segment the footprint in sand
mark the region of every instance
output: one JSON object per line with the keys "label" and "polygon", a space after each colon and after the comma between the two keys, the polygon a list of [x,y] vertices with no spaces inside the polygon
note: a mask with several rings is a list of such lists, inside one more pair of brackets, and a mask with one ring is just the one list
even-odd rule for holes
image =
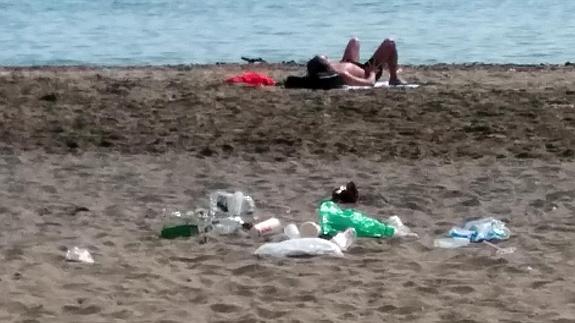
{"label": "footprint in sand", "polygon": [[232,304],[216,303],[218,304],[214,304],[210,305],[211,310],[215,312],[222,313],[228,313],[237,312],[241,310],[241,307]]}
{"label": "footprint in sand", "polygon": [[66,313],[74,314],[79,315],[89,315],[101,312],[101,307],[95,305],[91,305],[84,307],[73,305],[65,305],[62,307],[62,311]]}

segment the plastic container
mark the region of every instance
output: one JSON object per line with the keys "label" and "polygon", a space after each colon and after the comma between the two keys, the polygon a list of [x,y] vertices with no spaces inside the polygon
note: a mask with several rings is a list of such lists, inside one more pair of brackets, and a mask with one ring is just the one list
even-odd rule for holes
{"label": "plastic container", "polygon": [[166,239],[173,239],[181,237],[188,237],[198,235],[199,231],[197,226],[192,224],[182,224],[180,225],[176,225],[166,226],[161,230],[160,237]]}
{"label": "plastic container", "polygon": [[160,234],[160,238],[171,239],[182,237],[187,237],[194,236],[202,232],[206,232],[211,227],[211,219],[206,209],[195,209],[197,210],[184,212],[178,211],[172,211],[164,210],[163,225]]}
{"label": "plastic container", "polygon": [[301,237],[300,232],[296,224],[292,223],[291,223],[284,227],[284,234],[290,239],[296,239]]}
{"label": "plastic container", "polygon": [[215,218],[240,217],[247,222],[253,222],[255,219],[254,215],[255,209],[255,202],[251,197],[239,191],[234,193],[230,193],[223,191],[215,191],[210,196],[210,215]]}
{"label": "plastic container", "polygon": [[314,222],[305,222],[300,225],[299,229],[301,237],[319,237],[319,236],[321,232],[321,227],[317,224]]}
{"label": "plastic container", "polygon": [[222,218],[215,220],[212,226],[212,232],[216,234],[223,235],[229,235],[237,233],[242,229],[244,221],[239,217],[229,217],[227,218]]}
{"label": "plastic container", "polygon": [[267,236],[282,232],[282,226],[280,221],[276,218],[271,218],[256,224],[250,229],[250,233],[254,238]]}
{"label": "plastic container", "polygon": [[351,228],[347,228],[344,232],[341,232],[337,234],[330,240],[334,243],[339,246],[342,251],[345,251],[355,242],[356,238],[356,234],[355,229]]}

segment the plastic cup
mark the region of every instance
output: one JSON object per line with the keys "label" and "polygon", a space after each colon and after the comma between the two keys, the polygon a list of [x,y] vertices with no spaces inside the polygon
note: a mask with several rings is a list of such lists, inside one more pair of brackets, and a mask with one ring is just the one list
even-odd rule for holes
{"label": "plastic cup", "polygon": [[296,224],[292,223],[291,223],[284,227],[284,234],[290,238],[291,239],[295,239],[300,238],[300,232]]}
{"label": "plastic cup", "polygon": [[321,231],[321,229],[319,225],[314,222],[308,221],[310,222],[305,222],[300,225],[299,229],[301,237],[306,238],[314,238],[319,236]]}
{"label": "plastic cup", "polygon": [[228,204],[228,209],[231,216],[241,216],[242,208],[244,199],[244,195],[241,191],[236,191],[232,196],[230,200],[234,202]]}
{"label": "plastic cup", "polygon": [[282,230],[281,222],[276,218],[271,218],[265,221],[255,224],[250,231],[250,234],[254,237],[262,237],[267,236],[281,232]]}
{"label": "plastic cup", "polygon": [[355,229],[351,228],[349,228],[342,232],[339,233],[330,240],[339,246],[342,251],[346,251],[354,242],[356,239],[356,233]]}

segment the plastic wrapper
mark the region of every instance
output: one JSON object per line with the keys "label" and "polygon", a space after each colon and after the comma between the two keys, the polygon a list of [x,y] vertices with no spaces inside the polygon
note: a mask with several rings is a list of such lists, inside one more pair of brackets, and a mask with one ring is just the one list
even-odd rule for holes
{"label": "plastic wrapper", "polygon": [[327,256],[343,257],[343,253],[338,245],[330,241],[319,238],[301,238],[299,239],[291,239],[280,242],[268,243],[264,244],[257,249],[254,254],[259,256],[282,257],[320,256],[324,255]]}
{"label": "plastic wrapper", "polygon": [[73,247],[67,251],[65,258],[68,261],[76,262],[80,262],[92,264],[94,263],[94,259],[90,253],[87,249],[77,247]]}
{"label": "plastic wrapper", "polygon": [[384,223],[376,219],[370,217],[354,209],[341,209],[337,204],[332,201],[323,201],[320,206],[318,212],[320,226],[323,235],[331,237],[335,236],[338,232],[342,232],[349,228],[354,228],[358,237],[364,237],[381,238],[394,236],[395,230],[393,226]]}
{"label": "plastic wrapper", "polygon": [[505,223],[492,217],[488,217],[477,220],[469,221],[464,224],[463,227],[455,227],[450,230],[448,234],[450,237],[457,238],[466,238],[473,242],[480,242],[485,240],[490,241],[506,240],[510,237],[511,231],[506,227]]}

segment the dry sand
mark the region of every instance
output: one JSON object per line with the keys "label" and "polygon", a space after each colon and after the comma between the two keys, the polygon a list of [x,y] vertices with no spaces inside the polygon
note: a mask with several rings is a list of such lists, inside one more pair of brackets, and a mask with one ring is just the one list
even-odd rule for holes
{"label": "dry sand", "polygon": [[[258,89],[224,85],[221,80],[246,68],[235,65],[196,67],[111,69],[69,68],[0,69],[0,322],[485,322],[575,322],[575,90],[575,68],[555,66],[449,65],[404,67],[403,78],[424,85],[416,90],[381,89],[358,92],[286,90],[279,87]],[[412,241],[360,239],[343,258],[259,259],[251,254],[262,243],[243,236],[162,240],[157,237],[162,207],[189,208],[207,205],[207,194],[214,189],[241,189],[255,197],[261,217],[276,216],[285,222],[315,219],[315,206],[337,186],[354,179],[361,194],[356,207],[378,218],[398,214],[422,239]],[[432,249],[432,240],[467,218],[493,215],[506,221],[514,236],[500,246],[518,248],[515,253],[499,257],[485,244],[454,250]],[[91,265],[64,261],[65,249],[76,245],[91,249],[97,263]],[[278,78],[303,72],[301,66],[253,66]]]}

